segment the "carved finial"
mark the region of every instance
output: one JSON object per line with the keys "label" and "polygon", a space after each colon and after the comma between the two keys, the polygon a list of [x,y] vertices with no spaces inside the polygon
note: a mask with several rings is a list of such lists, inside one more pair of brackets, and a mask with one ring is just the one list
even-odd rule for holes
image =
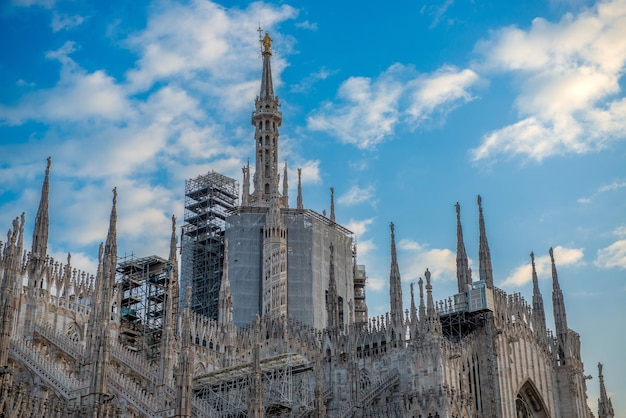
{"label": "carved finial", "polygon": [[538,282],[535,263],[534,252],[530,252],[532,271],[533,293],[532,304],[533,302],[533,312],[538,323],[540,329],[542,333],[545,332],[546,323],[545,322],[545,313],[544,309],[543,300],[539,287]]}
{"label": "carved finial", "polygon": [[600,390],[600,396],[598,400],[598,418],[614,418],[615,414],[611,398],[608,397],[604,380],[603,371],[603,365],[600,363],[598,363],[599,376]]}
{"label": "carved finial", "polygon": [[297,171],[298,175],[298,184],[297,205],[297,209],[303,209],[302,185],[301,179],[302,169],[298,167]]}
{"label": "carved finial", "polygon": [[557,288],[561,289],[558,281],[558,274],[555,262],[554,253],[553,249],[551,246],[549,249],[549,254],[551,261],[551,265],[553,282],[553,286],[555,289]]}
{"label": "carved finial", "polygon": [[283,185],[283,203],[284,207],[289,207],[289,201],[288,180],[288,165],[286,159],[284,164]]}
{"label": "carved finial", "polygon": [[554,254],[553,249],[551,246],[549,249],[549,255],[551,259],[551,262],[554,263]]}
{"label": "carved finial", "polygon": [[176,219],[175,215],[172,215],[171,219],[172,225],[171,233],[170,248],[169,260],[174,263],[176,260],[177,237],[176,232]]}
{"label": "carved finial", "polygon": [[430,286],[431,272],[430,274],[428,267],[425,272],[426,282],[427,282],[427,286]]}
{"label": "carved finial", "polygon": [[334,187],[331,187],[330,190],[331,194],[330,213],[330,220],[333,222],[335,222],[335,217],[334,198]]}

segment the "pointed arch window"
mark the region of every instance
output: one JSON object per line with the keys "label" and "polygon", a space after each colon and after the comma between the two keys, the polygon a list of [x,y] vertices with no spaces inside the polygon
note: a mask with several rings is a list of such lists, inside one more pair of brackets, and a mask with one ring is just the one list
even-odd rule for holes
{"label": "pointed arch window", "polygon": [[522,386],[519,391],[516,400],[516,416],[524,418],[550,418],[541,396],[531,380],[527,380]]}
{"label": "pointed arch window", "polygon": [[365,369],[361,369],[360,372],[360,383],[359,381],[361,391],[365,391],[369,389],[371,385],[371,380],[368,371]]}
{"label": "pointed arch window", "polygon": [[522,398],[518,396],[516,400],[516,417],[519,418],[532,418],[532,415],[526,403]]}

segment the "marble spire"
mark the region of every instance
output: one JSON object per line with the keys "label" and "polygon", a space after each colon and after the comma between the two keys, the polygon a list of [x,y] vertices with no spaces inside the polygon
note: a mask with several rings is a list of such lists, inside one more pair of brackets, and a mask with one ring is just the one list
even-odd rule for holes
{"label": "marble spire", "polygon": [[485,283],[488,288],[494,288],[493,277],[493,273],[490,252],[486,232],[483,211],[481,203],[482,200],[480,194],[477,198],[479,213],[479,278]]}
{"label": "marble spire", "polygon": [[458,202],[455,204],[457,223],[457,245],[456,264],[458,288],[458,293],[463,293],[471,289],[472,285],[472,282],[468,259],[464,243],[462,228],[460,217],[460,206]]}
{"label": "marble spire", "polygon": [[393,223],[390,224],[391,240],[391,254],[390,277],[390,305],[391,311],[390,311],[393,321],[402,322],[403,318],[402,293],[401,278],[397,258],[395,236],[395,228]]}

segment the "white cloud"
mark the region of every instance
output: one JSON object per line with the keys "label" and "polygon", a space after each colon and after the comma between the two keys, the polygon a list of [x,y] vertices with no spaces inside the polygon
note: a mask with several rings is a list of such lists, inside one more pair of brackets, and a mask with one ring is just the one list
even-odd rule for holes
{"label": "white cloud", "polygon": [[[71,253],[70,265],[72,266],[72,270],[76,269],[82,272],[95,276],[97,272],[97,268],[98,262],[97,258],[94,258],[89,255],[82,252],[77,252],[75,253]],[[59,252],[49,248],[48,254],[58,262],[67,265],[67,253]]]}
{"label": "white cloud", "polygon": [[51,25],[53,32],[58,32],[62,30],[66,30],[81,25],[84,21],[84,17],[77,15],[60,15],[54,12],[52,19]]}
{"label": "white cloud", "polygon": [[374,195],[375,190],[374,186],[370,185],[365,188],[362,188],[356,185],[354,185],[345,193],[338,198],[338,203],[347,206],[351,206],[359,204],[365,202],[372,202]]}
{"label": "white cloud", "polygon": [[68,121],[78,122],[91,118],[113,121],[132,116],[132,110],[128,99],[122,87],[117,84],[114,79],[101,70],[89,73],[80,68],[69,56],[76,50],[74,43],[68,41],[60,48],[47,54],[48,58],[57,59],[62,63],[61,78],[54,88],[33,91],[26,94],[19,102],[17,106],[11,107],[0,105],[0,121],[4,120],[7,124],[18,125],[30,120],[35,120],[47,122]]}
{"label": "white cloud", "polygon": [[585,10],[576,16],[568,14],[555,24],[540,18],[535,19],[528,31],[511,26],[495,32],[491,38],[478,44],[477,49],[485,59],[477,68],[496,73],[511,73],[517,78],[516,84],[521,86],[515,104],[521,120],[486,134],[480,146],[472,150],[473,160],[493,158],[499,155],[521,155],[537,161],[553,155],[586,153],[603,149],[614,140],[623,140],[626,127],[626,99],[622,98],[619,80],[625,70],[626,56],[626,9],[624,0],[600,2],[594,9]]}
{"label": "white cloud", "polygon": [[415,80],[411,84],[411,88],[414,88],[412,103],[406,111],[415,122],[419,122],[430,117],[437,110],[444,113],[463,103],[471,101],[473,96],[467,90],[478,81],[479,77],[475,72],[469,69],[460,70],[451,66],[444,66],[428,76]]}
{"label": "white cloud", "polygon": [[[574,265],[580,265],[584,264],[583,259],[584,254],[583,249],[573,248],[568,248],[557,245],[554,249],[554,256],[557,269],[560,267]],[[507,286],[520,287],[527,283],[532,281],[532,268],[530,262],[514,269],[510,275],[505,279],[501,286]],[[535,262],[538,279],[542,279],[546,276],[551,277],[551,260],[548,254],[535,257]]]}
{"label": "white cloud", "polygon": [[626,225],[624,225],[617,227],[613,232],[613,234],[619,237],[626,237]]}
{"label": "white cloud", "polygon": [[[260,69],[260,61],[250,58],[257,56],[259,46],[256,32],[252,29],[258,26],[258,17],[263,16],[264,29],[271,32],[272,37],[279,38],[280,34],[271,30],[279,23],[296,17],[298,11],[287,5],[278,7],[262,3],[252,3],[245,10],[226,9],[216,3],[196,0],[186,6],[172,1],[161,2],[155,14],[150,17],[147,27],[143,32],[131,36],[128,42],[129,46],[138,52],[140,57],[135,68],[129,71],[127,77],[133,90],[142,91],[151,87],[155,81],[177,79],[193,81],[200,90],[230,101],[230,106],[248,107],[255,96],[258,78],[256,74]],[[280,84],[279,75],[286,64],[280,53],[273,56],[273,73],[276,85]]]}
{"label": "white cloud", "polygon": [[374,222],[375,218],[367,218],[369,219],[358,220],[352,219],[344,226],[348,229],[354,233],[357,237],[362,237],[365,233],[370,225]]}
{"label": "white cloud", "polygon": [[360,263],[363,263],[363,260],[369,260],[369,256],[375,252],[377,248],[376,244],[374,243],[373,239],[368,239],[366,240],[361,240],[357,241],[357,258],[361,260]]}
{"label": "white cloud", "polygon": [[398,249],[402,251],[399,262],[403,281],[409,282],[416,281],[419,277],[423,277],[424,272],[428,268],[432,275],[432,279],[436,281],[451,280],[456,280],[456,253],[448,249],[431,248],[426,244],[421,244],[415,241],[407,239],[401,239],[398,244]]}
{"label": "white cloud", "polygon": [[619,240],[607,247],[598,250],[596,259],[594,263],[597,266],[603,268],[613,268],[626,269],[626,240]]}
{"label": "white cloud", "polygon": [[313,22],[309,22],[308,20],[304,20],[306,21],[296,23],[295,26],[299,28],[306,29],[310,30],[315,31],[319,28],[318,27],[317,23]]}
{"label": "white cloud", "polygon": [[302,184],[315,184],[320,183],[321,179],[319,167],[320,161],[318,160],[308,160],[298,166],[302,169],[301,174],[302,180]]}
{"label": "white cloud", "polygon": [[398,102],[402,92],[402,85],[393,75],[397,67],[391,67],[374,82],[370,78],[360,77],[351,77],[342,84],[337,94],[340,104],[327,102],[308,118],[308,127],[314,130],[324,131],[337,136],[344,142],[354,144],[361,148],[371,148],[391,134],[398,119]]}
{"label": "white cloud", "polygon": [[439,111],[443,114],[454,105],[472,99],[467,89],[479,79],[472,70],[459,70],[454,67],[446,66],[430,74],[418,74],[413,68],[398,64],[394,64],[375,79],[364,77],[351,77],[342,83],[337,93],[337,103],[326,102],[318,109],[313,111],[308,118],[308,127],[313,130],[323,131],[338,138],[345,143],[353,144],[362,149],[371,149],[381,142],[391,137],[399,123],[405,123],[411,128],[417,127],[434,112]]}
{"label": "white cloud", "polygon": [[[381,290],[385,288],[387,281],[378,277],[369,277],[368,276],[366,285],[367,289],[376,292]],[[389,309],[387,308],[389,307],[385,308],[383,309]],[[385,311],[383,310],[383,312],[387,312]]]}

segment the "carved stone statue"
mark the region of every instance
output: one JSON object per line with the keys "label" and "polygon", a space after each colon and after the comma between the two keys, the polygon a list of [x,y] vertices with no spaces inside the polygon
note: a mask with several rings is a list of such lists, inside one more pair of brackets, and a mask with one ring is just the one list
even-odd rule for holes
{"label": "carved stone statue", "polygon": [[272,40],[268,33],[266,32],[262,42],[264,48],[264,52],[271,53],[271,46]]}

